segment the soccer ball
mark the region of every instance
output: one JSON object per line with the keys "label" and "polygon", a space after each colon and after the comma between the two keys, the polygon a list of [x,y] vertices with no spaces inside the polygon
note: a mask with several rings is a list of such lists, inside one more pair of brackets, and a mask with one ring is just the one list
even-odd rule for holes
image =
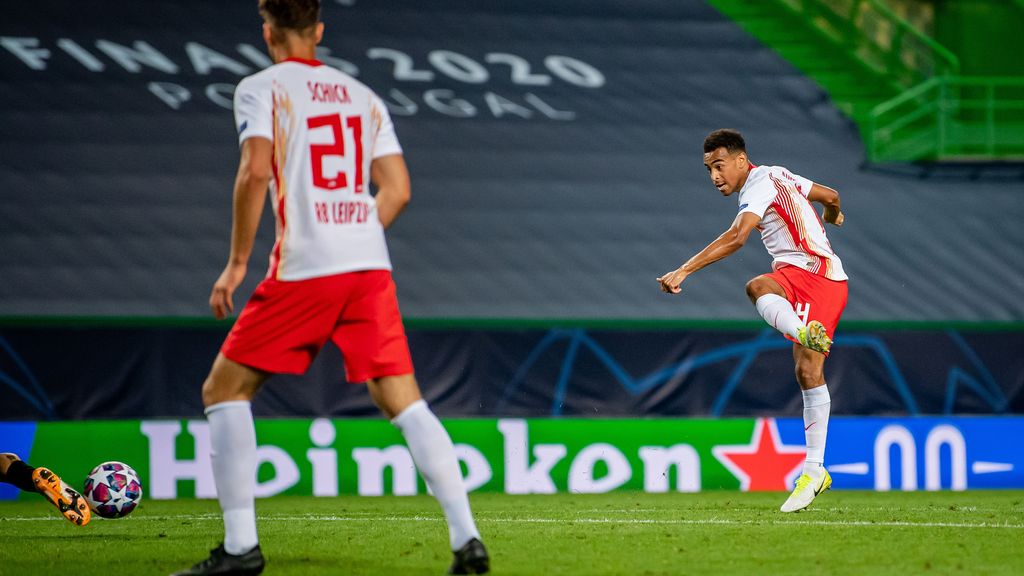
{"label": "soccer ball", "polygon": [[92,509],[97,515],[106,518],[119,518],[127,515],[135,509],[142,497],[142,486],[137,474],[129,465],[119,462],[111,461],[100,464],[93,469],[86,478],[83,493],[85,498]]}

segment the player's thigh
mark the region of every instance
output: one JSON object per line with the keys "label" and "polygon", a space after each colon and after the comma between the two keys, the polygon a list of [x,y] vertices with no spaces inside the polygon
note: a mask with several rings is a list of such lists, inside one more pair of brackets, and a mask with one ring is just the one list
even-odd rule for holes
{"label": "player's thigh", "polygon": [[834,338],[836,329],[847,302],[847,283],[843,281],[834,281],[792,266],[787,266],[775,272],[787,280],[786,291],[792,295],[789,299],[799,317],[806,323],[815,320],[821,322],[830,338]]}
{"label": "player's thigh", "polygon": [[335,329],[336,318],[345,305],[347,296],[347,281],[343,274],[296,281],[279,281],[271,278],[262,281],[236,321],[221,348],[221,353],[227,358],[256,370],[274,373],[303,374]]}
{"label": "player's thigh", "polygon": [[824,284],[806,295],[802,302],[798,301],[794,306],[798,314],[803,314],[807,321],[816,320],[822,323],[828,336],[834,339],[836,330],[846,305],[846,283],[831,283],[835,285]]}
{"label": "player's thigh", "polygon": [[375,403],[390,420],[402,412],[413,403],[421,399],[422,397],[417,381],[412,373],[392,376],[385,376],[369,380],[367,383],[371,396]]}
{"label": "player's thigh", "polygon": [[243,400],[251,400],[270,373],[258,370],[233,361],[222,354],[218,354],[214,362],[209,375],[203,385],[202,394],[204,406],[210,406],[221,402]]}
{"label": "player's thigh", "polygon": [[351,382],[364,382],[385,377],[409,375],[413,373],[412,361],[398,306],[395,287],[388,270],[375,270],[358,273],[354,278],[360,284],[358,297],[353,298],[346,306],[331,337],[341,350],[344,358],[347,380]]}
{"label": "player's thigh", "polygon": [[787,292],[780,279],[782,279],[771,274],[762,274],[750,280],[746,285],[746,292],[752,303],[756,303],[757,299],[766,294],[775,294],[783,298],[789,299]]}

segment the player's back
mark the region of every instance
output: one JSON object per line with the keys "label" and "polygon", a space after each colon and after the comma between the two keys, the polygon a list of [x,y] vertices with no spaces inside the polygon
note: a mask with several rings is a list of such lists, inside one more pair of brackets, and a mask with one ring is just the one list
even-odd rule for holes
{"label": "player's back", "polygon": [[235,116],[241,142],[250,137],[265,137],[273,142],[273,179],[270,192],[277,223],[277,239],[272,253],[269,276],[282,280],[296,280],[358,270],[390,269],[390,262],[374,199],[370,193],[370,166],[373,158],[402,153],[384,103],[369,88],[340,71],[313,61],[287,59],[241,81],[235,93]]}

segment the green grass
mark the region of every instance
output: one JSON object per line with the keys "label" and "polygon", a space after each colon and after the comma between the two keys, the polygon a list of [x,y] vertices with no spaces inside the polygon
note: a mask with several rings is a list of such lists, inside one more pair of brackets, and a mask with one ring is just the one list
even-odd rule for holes
{"label": "green grass", "polygon": [[[633,493],[540,496],[474,495],[472,501],[482,534],[491,551],[493,574],[727,574],[731,575],[818,574],[1024,574],[1024,491],[880,493],[838,491],[825,494],[811,510],[790,516],[777,512],[784,494],[721,492],[654,495]],[[434,500],[425,497],[333,498],[281,497],[258,501],[259,527],[269,574],[442,574],[450,561],[445,524]],[[222,538],[219,510],[215,501],[147,501],[132,515],[122,520],[98,520],[80,529],[61,519],[41,498],[0,504],[0,574],[166,574],[199,560]]]}

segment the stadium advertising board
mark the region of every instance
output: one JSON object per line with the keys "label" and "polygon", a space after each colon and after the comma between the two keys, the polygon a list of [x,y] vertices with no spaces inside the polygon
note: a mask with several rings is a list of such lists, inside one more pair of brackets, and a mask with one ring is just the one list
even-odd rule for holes
{"label": "stadium advertising board", "polygon": [[[754,491],[789,489],[798,474],[803,458],[802,420],[792,419],[447,419],[470,490],[516,494],[564,492],[597,493],[619,490],[694,492],[715,489]],[[911,490],[1002,488],[1024,488],[1024,448],[1002,440],[1024,434],[1024,418],[926,418],[906,419],[870,418],[834,418],[830,425],[827,464],[838,489]],[[262,420],[257,423],[260,462],[257,495],[410,495],[427,493],[398,431],[383,420]],[[130,463],[141,475],[149,498],[162,499],[216,496],[209,458],[209,430],[205,420],[127,421],[0,424],[0,431],[11,449],[34,463],[55,467],[68,478],[83,477],[99,461],[118,460]],[[2,485],[0,500],[18,497],[12,486]]]}

